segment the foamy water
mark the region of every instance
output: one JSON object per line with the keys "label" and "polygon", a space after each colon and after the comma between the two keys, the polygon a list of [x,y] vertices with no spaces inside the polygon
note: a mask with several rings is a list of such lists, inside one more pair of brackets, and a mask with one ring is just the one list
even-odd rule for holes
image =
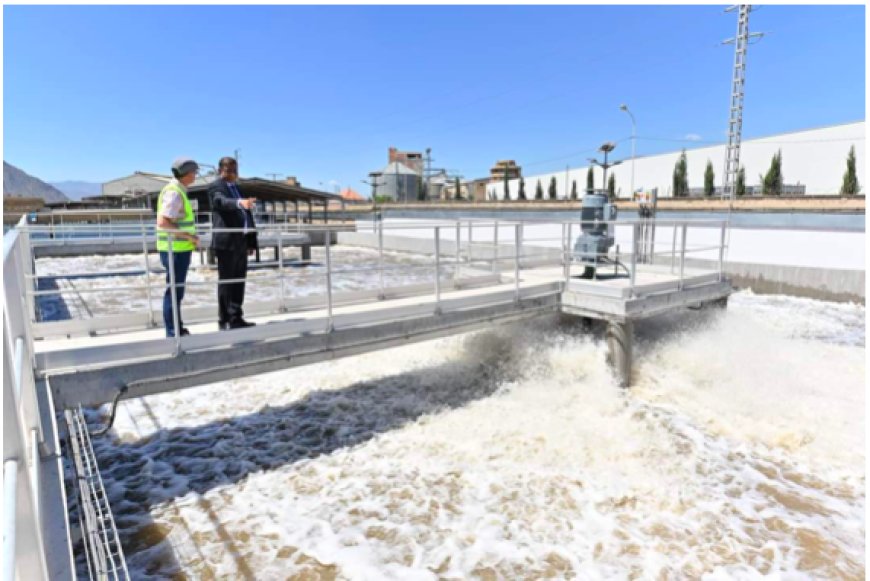
{"label": "foamy water", "polygon": [[[83,256],[72,258],[41,258],[36,261],[36,274],[41,277],[60,277],[52,282],[49,278],[41,280],[44,290],[53,289],[63,292],[41,297],[40,311],[43,321],[67,318],[80,319],[137,312],[146,313],[149,305],[145,282],[145,263],[143,255],[118,255],[114,256]],[[379,288],[377,250],[338,246],[331,249],[333,292],[362,290]],[[294,248],[284,249],[284,290],[286,299],[326,293],[325,250],[321,247],[313,247],[311,266],[301,266],[299,252]],[[384,252],[384,283],[387,287],[434,282],[435,265],[434,258],[405,253]],[[183,307],[215,305],[215,314],[217,318],[216,282],[218,278],[216,269],[201,266],[196,252],[187,281]],[[278,299],[281,293],[276,268],[259,268],[251,259],[245,291],[245,303]],[[152,253],[149,257],[149,274],[147,278],[151,286],[151,308],[156,314],[161,312],[165,281],[158,255]],[[441,267],[442,278],[451,276],[454,268],[448,264]],[[274,259],[272,250],[263,250],[263,261]],[[110,272],[122,274],[105,277]]]}
{"label": "foamy water", "polygon": [[619,390],[605,361],[606,347],[600,332],[584,334],[580,326],[554,317],[265,375],[122,402],[114,430],[94,444],[134,577],[355,579],[724,578],[865,578],[864,307],[742,292],[733,296],[726,311],[687,311],[638,323],[634,388]]}

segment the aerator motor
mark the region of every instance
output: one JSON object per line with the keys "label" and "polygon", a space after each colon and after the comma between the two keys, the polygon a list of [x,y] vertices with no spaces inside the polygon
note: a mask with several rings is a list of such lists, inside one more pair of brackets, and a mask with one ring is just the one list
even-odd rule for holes
{"label": "aerator motor", "polygon": [[607,253],[614,243],[614,225],[617,215],[617,208],[615,204],[610,203],[607,192],[602,190],[595,190],[587,193],[583,198],[581,214],[581,234],[576,240],[573,251],[574,261],[585,263],[582,278],[592,278],[599,264],[610,263],[607,257]]}

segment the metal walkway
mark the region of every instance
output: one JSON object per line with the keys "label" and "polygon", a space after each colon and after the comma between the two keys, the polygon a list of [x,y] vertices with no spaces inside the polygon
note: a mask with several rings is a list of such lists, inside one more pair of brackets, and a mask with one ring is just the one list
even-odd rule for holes
{"label": "metal walkway", "polygon": [[[166,287],[162,280],[155,284],[146,268],[137,285],[100,286],[100,292],[138,292],[148,296],[140,311],[102,312],[77,320],[37,321],[38,302],[51,294],[64,296],[65,289],[36,291],[40,278],[30,238],[40,232],[23,224],[4,238],[4,353],[22,363],[13,388],[4,383],[4,417],[19,436],[4,441],[6,486],[23,492],[7,498],[7,509],[18,503],[33,508],[18,521],[7,523],[5,533],[21,541],[13,547],[12,570],[27,578],[72,576],[72,537],[82,535],[92,578],[125,578],[123,555],[104,495],[80,407],[143,396],[339,358],[560,312],[607,322],[610,351],[618,383],[630,385],[632,326],[637,319],[688,306],[725,301],[732,288],[723,275],[724,224],[660,224],[673,230],[672,243],[666,249],[642,248],[638,226],[620,224],[629,252],[613,256],[629,274],[599,272],[596,279],[579,279],[572,263],[571,242],[578,223],[462,221],[397,225],[357,224],[357,231],[346,236],[347,243],[368,246],[377,258],[370,265],[338,264],[331,233],[318,226],[324,241],[323,260],[317,266],[323,293],[295,294],[292,277],[312,275],[296,265],[289,269],[282,247],[275,260],[264,265],[271,271],[247,282],[266,287],[268,299],[246,303],[246,316],[258,323],[256,327],[218,332],[216,306],[183,305],[184,319],[192,335],[165,339],[157,305]],[[66,432],[80,488],[81,524],[68,523],[58,439]],[[720,257],[718,271],[686,269],[686,256],[693,252]],[[334,278],[362,272],[367,288],[339,289]],[[385,254],[394,250],[414,252],[417,261],[387,264]],[[20,543],[32,548],[35,541],[43,560],[29,560]],[[688,227],[704,230],[696,244],[687,244]],[[145,263],[154,238],[147,237],[131,242],[146,247]],[[55,410],[66,410],[67,426],[58,425]],[[76,284],[75,291],[87,302],[88,289]],[[282,240],[284,233],[279,230],[263,234]],[[195,283],[215,288],[216,279]],[[48,462],[50,470],[33,469]],[[417,274],[405,280],[402,272]]]}

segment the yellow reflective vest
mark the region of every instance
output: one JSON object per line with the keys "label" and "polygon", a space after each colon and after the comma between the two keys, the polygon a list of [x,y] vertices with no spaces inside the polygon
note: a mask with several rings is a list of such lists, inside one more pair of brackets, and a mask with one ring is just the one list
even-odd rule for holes
{"label": "yellow reflective vest", "polygon": [[[183,214],[180,220],[175,223],[181,231],[191,235],[196,235],[195,220],[191,205],[185,191],[179,183],[172,181],[161,190],[157,203],[158,213],[162,207],[162,199],[164,194],[168,191],[172,191],[176,192],[180,195],[183,202]],[[173,239],[172,248],[173,253],[192,251],[196,249],[194,242],[184,239],[176,238]],[[158,251],[165,252],[169,251],[169,237],[166,231],[157,230],[157,238],[156,247]]]}

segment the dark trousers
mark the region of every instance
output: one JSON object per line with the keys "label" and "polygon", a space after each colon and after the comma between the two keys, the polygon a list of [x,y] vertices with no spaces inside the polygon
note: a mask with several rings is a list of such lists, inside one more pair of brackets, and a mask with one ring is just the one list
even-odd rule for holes
{"label": "dark trousers", "polygon": [[[192,256],[192,251],[173,252],[173,265],[176,284],[176,308],[178,312],[178,319],[180,328],[183,328],[182,318],[180,305],[185,293],[185,284]],[[160,260],[166,271],[166,278],[167,288],[164,295],[163,304],[163,312],[164,324],[167,337],[175,337],[172,307],[172,299],[169,263],[169,252],[160,252]]]}
{"label": "dark trousers", "polygon": [[218,289],[219,323],[232,325],[242,320],[243,316],[242,304],[244,300],[245,281],[225,284],[221,281],[233,279],[242,279],[246,278],[248,258],[246,249],[241,249],[219,250],[214,251],[217,260],[219,284]]}

